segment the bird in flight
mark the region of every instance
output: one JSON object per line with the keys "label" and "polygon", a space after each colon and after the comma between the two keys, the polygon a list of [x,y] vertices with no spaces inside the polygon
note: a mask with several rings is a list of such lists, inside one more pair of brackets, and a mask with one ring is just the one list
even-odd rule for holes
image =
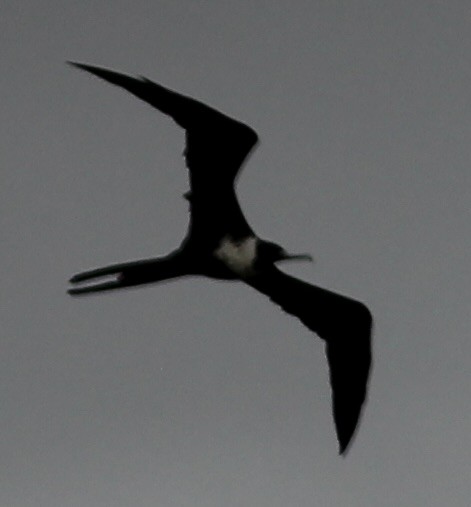
{"label": "bird in flight", "polygon": [[332,393],[333,414],[339,446],[339,454],[345,454],[355,433],[366,397],[371,363],[372,315],[363,303],[307,283],[286,274],[278,269],[277,262],[292,260],[313,260],[308,254],[293,255],[277,244],[260,238],[255,234],[242,213],[235,191],[235,181],[239,170],[258,140],[256,132],[248,126],[198,101],[170,90],[143,77],[135,78],[103,68],[79,63],[67,62],[72,65],[125,89],[170,117],[185,130],[186,144],[184,155],[189,172],[190,191],[184,194],[190,205],[190,219],[187,234],[178,248],[166,256],[117,264],[76,274],[69,281],[75,286],[67,291],[74,296],[114,290],[173,279],[185,276],[205,276],[216,279],[242,281],[269,298],[286,312],[293,315],[325,341]]}

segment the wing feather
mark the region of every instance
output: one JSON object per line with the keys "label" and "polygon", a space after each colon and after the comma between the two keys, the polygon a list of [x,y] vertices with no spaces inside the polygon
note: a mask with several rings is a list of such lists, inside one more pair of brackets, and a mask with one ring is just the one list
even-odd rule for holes
{"label": "wing feather", "polygon": [[73,62],[67,62],[76,67],[89,72],[107,81],[128,91],[170,117],[180,126],[186,130],[187,143],[184,153],[187,160],[189,170],[197,174],[203,171],[219,171],[221,177],[232,183],[241,165],[258,140],[257,134],[251,127],[224,114],[209,106],[189,97],[171,90],[144,77],[135,78],[104,68]]}
{"label": "wing feather", "polygon": [[171,90],[144,77],[135,78],[104,68],[79,63],[67,62],[75,67],[86,71],[128,91],[170,117],[186,131],[186,143],[184,154],[190,177],[190,192],[185,194],[191,205],[191,217],[190,232],[207,233],[210,229],[215,236],[220,235],[222,229],[229,227],[241,236],[249,234],[251,230],[240,208],[234,189],[234,182],[241,166],[258,141],[258,136],[252,128],[196,100]]}
{"label": "wing feather", "polygon": [[303,324],[326,342],[326,352],[329,368],[332,393],[333,413],[341,454],[345,453],[356,431],[366,397],[371,364],[371,350],[372,316],[367,307],[362,303],[319,287],[307,283],[290,276],[275,268],[266,273],[255,276],[246,282],[251,286],[268,297],[285,311],[301,320]]}

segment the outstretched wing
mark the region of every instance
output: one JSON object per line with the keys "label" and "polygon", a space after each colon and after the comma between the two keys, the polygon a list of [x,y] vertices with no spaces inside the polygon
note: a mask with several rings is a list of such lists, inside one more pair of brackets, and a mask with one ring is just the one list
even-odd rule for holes
{"label": "outstretched wing", "polygon": [[192,226],[202,223],[207,228],[217,217],[226,216],[225,227],[229,226],[226,220],[243,221],[242,227],[248,227],[235,196],[234,181],[241,166],[249,153],[258,141],[258,136],[252,128],[198,101],[168,89],[143,77],[136,78],[95,66],[69,62],[73,66],[89,72],[115,85],[122,87],[170,117],[186,131],[186,145],[184,153],[190,176],[190,192],[187,196],[191,204]]}
{"label": "outstretched wing", "polygon": [[326,342],[326,353],[330,371],[330,380],[332,389],[333,413],[341,454],[346,451],[355,433],[366,397],[371,363],[371,349],[372,317],[370,312],[364,304],[349,298],[309,284],[283,273],[274,267],[271,271],[246,279],[248,284],[268,297],[285,311],[299,318],[301,322]]}

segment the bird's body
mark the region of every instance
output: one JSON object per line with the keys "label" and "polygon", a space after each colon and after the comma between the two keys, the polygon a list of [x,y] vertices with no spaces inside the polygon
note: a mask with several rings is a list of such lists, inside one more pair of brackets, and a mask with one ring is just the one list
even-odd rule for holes
{"label": "bird's body", "polygon": [[256,265],[255,267],[257,253],[258,239],[254,236],[248,236],[239,240],[234,239],[230,236],[225,236],[221,241],[218,247],[213,254],[215,258],[224,264],[227,268],[235,277],[244,278],[252,276],[256,273]]}
{"label": "bird's body", "polygon": [[366,396],[371,360],[371,315],[365,304],[296,279],[280,271],[276,266],[276,262],[292,259],[310,259],[309,255],[290,255],[279,245],[259,238],[250,227],[240,208],[235,191],[235,182],[239,169],[258,140],[257,134],[249,127],[200,102],[172,91],[144,78],[137,79],[99,67],[72,63],[76,66],[127,90],[174,119],[186,131],[186,145],[184,153],[189,171],[190,191],[183,195],[190,203],[190,221],[188,231],[180,246],[167,256],[146,260],[117,264],[77,274],[70,281],[74,284],[111,276],[113,280],[91,285],[79,286],[68,290],[71,295],[81,295],[164,281],[184,276],[205,276],[217,279],[240,280],[267,296],[284,310],[298,318],[325,341],[333,395],[333,411],[341,453],[345,452],[355,431]]}

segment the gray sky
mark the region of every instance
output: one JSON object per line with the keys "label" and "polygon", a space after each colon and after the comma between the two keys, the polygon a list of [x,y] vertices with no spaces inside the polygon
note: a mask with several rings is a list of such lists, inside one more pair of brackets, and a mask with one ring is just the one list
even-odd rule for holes
{"label": "gray sky", "polygon": [[[469,501],[471,404],[470,342],[469,225],[471,134],[471,8],[465,1],[240,1],[126,0],[107,3],[3,0],[0,19],[0,117],[2,281],[0,379],[0,505],[11,507],[240,507],[328,507],[467,506]],[[330,392],[322,342],[294,319],[245,286],[194,279],[161,286],[77,300],[66,296],[67,278],[83,269],[165,253],[178,244],[187,228],[187,206],[181,195],[187,188],[182,132],[167,118],[122,91],[63,65],[68,58],[148,77],[208,103],[256,128],[262,141],[239,179],[239,196],[247,217],[258,233],[295,251],[312,251],[317,263],[286,267],[292,274],[367,302],[375,316],[374,364],[369,401],[356,439],[346,459],[339,458],[330,409]]]}

